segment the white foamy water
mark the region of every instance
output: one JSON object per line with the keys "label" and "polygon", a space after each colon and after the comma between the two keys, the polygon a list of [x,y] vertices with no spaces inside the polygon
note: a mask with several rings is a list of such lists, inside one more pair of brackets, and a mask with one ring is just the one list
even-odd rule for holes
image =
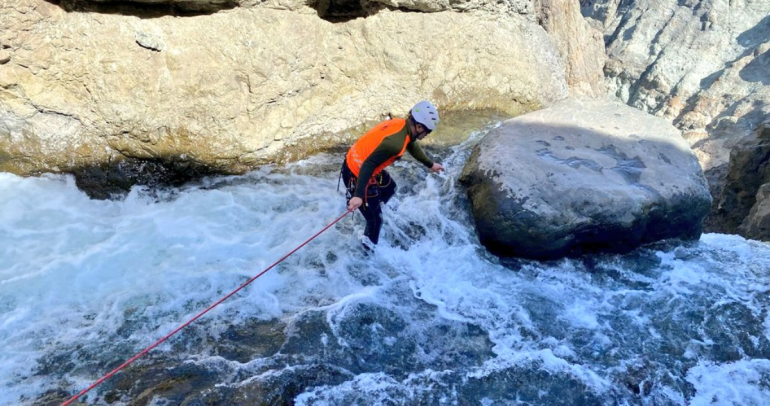
{"label": "white foamy water", "polygon": [[[213,388],[225,397],[320,364],[337,371],[292,395],[299,405],[378,404],[638,404],[757,405],[770,403],[770,321],[768,317],[770,250],[766,244],[726,235],[704,235],[699,242],[658,244],[627,255],[601,255],[552,262],[500,261],[479,246],[457,178],[474,139],[442,155],[448,174],[431,175],[414,162],[399,161],[392,170],[400,190],[385,209],[385,228],[375,255],[365,257],[357,241],[364,224],[359,213],[344,220],[195,324],[196,334],[174,338],[154,351],[213,372]],[[321,155],[287,168],[266,168],[244,176],[211,179],[158,196],[136,187],[123,201],[90,201],[67,176],[24,178],[0,174],[0,405],[34,404],[41,394],[60,388],[74,394],[283,256],[345,211],[343,194],[336,191],[340,156]],[[282,320],[292,341],[275,354],[237,362],[204,349],[234,327],[255,320]],[[87,400],[95,404],[126,404],[130,398],[107,402],[97,389]],[[189,352],[183,344],[194,337],[204,337],[202,351]],[[166,404],[158,393],[156,404]]]}

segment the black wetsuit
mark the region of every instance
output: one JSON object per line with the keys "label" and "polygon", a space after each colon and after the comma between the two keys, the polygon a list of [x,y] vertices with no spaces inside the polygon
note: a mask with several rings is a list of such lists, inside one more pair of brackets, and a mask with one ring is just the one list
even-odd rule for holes
{"label": "black wetsuit", "polygon": [[[374,244],[378,244],[380,231],[382,226],[382,213],[381,204],[386,204],[396,191],[396,183],[384,169],[369,182],[360,182],[352,172],[345,161],[343,161],[342,170],[342,177],[348,190],[347,197],[348,201],[353,197],[363,198],[364,203],[359,209],[365,218],[367,223],[364,234]],[[410,133],[409,126],[405,125],[403,129],[384,138],[377,147],[365,160],[361,167],[359,174],[361,179],[371,179],[375,169],[382,164],[400,153],[407,138],[409,139],[406,149],[413,157],[429,168],[433,166],[433,162],[424,152]]]}

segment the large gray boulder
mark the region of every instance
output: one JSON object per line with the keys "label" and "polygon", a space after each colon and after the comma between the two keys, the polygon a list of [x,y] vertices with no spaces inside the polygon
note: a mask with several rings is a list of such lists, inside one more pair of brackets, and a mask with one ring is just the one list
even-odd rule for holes
{"label": "large gray boulder", "polygon": [[549,108],[508,120],[487,135],[477,146],[463,171],[461,182],[467,187],[481,242],[496,254],[541,259],[554,258],[593,250],[626,251],[645,243],[668,238],[699,238],[701,231],[701,222],[711,206],[711,196],[699,163],[679,131],[666,121],[613,101],[569,99]]}

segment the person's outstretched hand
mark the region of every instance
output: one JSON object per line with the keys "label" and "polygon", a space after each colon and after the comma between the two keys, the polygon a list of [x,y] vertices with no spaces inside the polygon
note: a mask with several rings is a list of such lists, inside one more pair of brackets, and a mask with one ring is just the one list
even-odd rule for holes
{"label": "person's outstretched hand", "polygon": [[348,205],[348,210],[352,211],[359,208],[363,203],[363,200],[359,197],[354,197],[349,200]]}
{"label": "person's outstretched hand", "polygon": [[431,169],[433,172],[438,173],[444,171],[445,171],[445,169],[442,165],[438,163],[434,163]]}

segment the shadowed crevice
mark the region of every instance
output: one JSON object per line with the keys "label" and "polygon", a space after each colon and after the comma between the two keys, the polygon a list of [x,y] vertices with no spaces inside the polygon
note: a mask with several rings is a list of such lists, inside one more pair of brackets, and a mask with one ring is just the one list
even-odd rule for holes
{"label": "shadowed crevice", "polygon": [[[144,19],[158,18],[168,16],[182,17],[208,15],[241,7],[241,0],[212,0],[206,1],[184,0],[168,0],[162,3],[153,3],[140,1],[120,0],[113,1],[107,0],[102,1],[84,0],[44,0],[50,3],[57,5],[67,12],[82,13],[113,14],[138,17]],[[316,11],[319,18],[334,23],[343,23],[360,18],[370,17],[385,9],[398,10],[405,12],[423,12],[405,7],[392,7],[376,2],[363,2],[359,0],[316,0],[307,2],[306,5]],[[251,4],[251,8],[260,7]]]}
{"label": "shadowed crevice", "polygon": [[179,187],[189,182],[197,180],[206,176],[221,175],[226,174],[204,164],[172,157],[168,157],[156,159],[145,159],[126,157],[119,161],[75,168],[71,172],[74,176],[77,187],[91,198],[98,199],[109,199],[124,198],[134,185],[142,185],[153,189],[172,187]]}
{"label": "shadowed crevice", "polygon": [[358,0],[318,0],[309,5],[317,11],[319,17],[327,21],[334,23],[341,23],[353,20],[357,18],[364,18],[374,14],[382,8],[381,5],[374,4],[362,5],[362,2]]}
{"label": "shadowed crevice", "polygon": [[204,3],[193,1],[183,1],[163,3],[146,3],[127,1],[116,1],[96,2],[84,0],[46,0],[47,2],[57,5],[67,12],[78,13],[90,13],[132,16],[144,19],[158,18],[168,16],[174,16],[178,17],[208,15],[221,11],[229,10],[238,6],[237,0],[212,0],[212,3]]}

